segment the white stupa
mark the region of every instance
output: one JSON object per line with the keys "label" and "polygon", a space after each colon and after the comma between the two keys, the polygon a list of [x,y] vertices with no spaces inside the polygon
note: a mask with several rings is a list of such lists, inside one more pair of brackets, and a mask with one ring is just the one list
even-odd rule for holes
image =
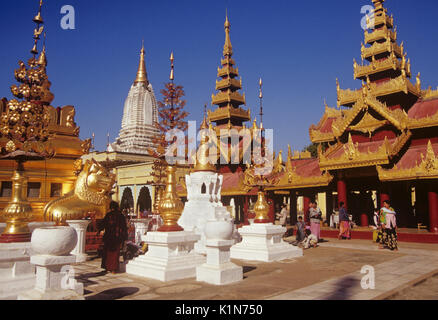
{"label": "white stupa", "polygon": [[118,137],[115,142],[108,146],[108,151],[113,152],[119,152],[141,154],[148,154],[148,148],[153,148],[153,143],[152,138],[157,131],[155,124],[158,120],[157,104],[154,92],[151,84],[148,80],[145,63],[145,52],[144,47],[141,48],[140,60],[136,79],[132,85],[127,98],[125,102],[121,129]]}
{"label": "white stupa", "polygon": [[[185,204],[184,210],[178,222],[179,225],[187,231],[193,231],[202,237],[195,245],[195,252],[201,254],[206,254],[206,246],[205,248],[206,238],[204,233],[205,225],[208,220],[214,219],[218,215],[224,214],[225,215],[229,214],[221,201],[221,191],[223,180],[223,176],[217,173],[214,165],[209,162],[206,155],[208,154],[208,137],[204,135],[202,138],[201,144],[198,151],[198,155],[194,171],[185,177],[187,189],[187,201]],[[201,126],[201,130],[208,128],[205,117]]]}

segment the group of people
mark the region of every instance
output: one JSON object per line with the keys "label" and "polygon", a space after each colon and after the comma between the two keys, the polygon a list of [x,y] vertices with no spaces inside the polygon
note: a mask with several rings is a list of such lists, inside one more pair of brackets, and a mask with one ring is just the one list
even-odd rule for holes
{"label": "group of people", "polygon": [[296,244],[301,245],[306,249],[313,247],[315,248],[320,240],[321,223],[322,219],[322,213],[314,200],[309,206],[308,217],[311,225],[307,225],[303,220],[303,216],[298,216],[298,221],[296,225],[297,232],[296,235]]}

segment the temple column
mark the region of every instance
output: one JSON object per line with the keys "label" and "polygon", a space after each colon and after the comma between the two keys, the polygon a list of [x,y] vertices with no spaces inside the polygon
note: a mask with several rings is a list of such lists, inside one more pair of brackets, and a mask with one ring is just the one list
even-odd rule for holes
{"label": "temple column", "polygon": [[326,191],[326,219],[329,226],[330,226],[331,216],[333,213],[333,193],[331,189],[330,189]]}
{"label": "temple column", "polygon": [[380,191],[380,207],[384,207],[383,206],[384,201],[388,200],[388,201],[390,200],[389,189],[387,185],[382,185],[382,187]]}
{"label": "temple column", "polygon": [[297,220],[297,196],[295,191],[290,191],[290,225],[292,226],[296,224]]}
{"label": "temple column", "polygon": [[432,185],[430,185],[430,188],[428,192],[429,212],[429,231],[433,233],[438,233],[438,190],[436,190],[436,188],[432,189]]}
{"label": "temple column", "polygon": [[339,208],[341,202],[344,202],[344,206],[347,210],[348,209],[347,196],[347,185],[345,179],[346,178],[339,178],[337,182],[338,201]]}
{"label": "temple column", "polygon": [[309,214],[310,203],[311,201],[310,195],[306,194],[304,194],[303,197],[303,207],[304,221],[306,225],[310,225]]}

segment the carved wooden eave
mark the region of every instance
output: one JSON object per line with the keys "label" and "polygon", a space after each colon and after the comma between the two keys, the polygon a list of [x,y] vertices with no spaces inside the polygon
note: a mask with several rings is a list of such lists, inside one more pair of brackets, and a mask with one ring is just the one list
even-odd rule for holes
{"label": "carved wooden eave", "polygon": [[[420,97],[421,95],[421,91],[420,84],[413,85],[408,78],[406,74],[402,74],[400,77],[394,78],[383,83],[374,83],[364,84],[362,88],[358,90],[344,89],[340,89],[339,84],[337,86],[337,93],[338,101],[337,99],[338,106],[349,106],[354,104],[365,95],[370,96],[378,97],[382,97],[397,93],[403,92],[405,94],[411,94]],[[366,93],[364,92],[369,91]]]}
{"label": "carved wooden eave", "polygon": [[431,142],[429,141],[427,149],[426,155],[421,154],[421,162],[415,166],[411,168],[405,169],[400,169],[396,166],[392,169],[384,169],[380,166],[377,166],[378,176],[381,181],[398,181],[420,179],[438,179],[438,155],[435,155]]}
{"label": "carved wooden eave", "polygon": [[433,99],[437,99],[438,97],[438,87],[437,90],[432,90],[430,86],[427,90],[423,90],[421,93],[422,100],[424,101]]}
{"label": "carved wooden eave", "polygon": [[404,60],[404,62],[399,60],[392,52],[388,58],[381,60],[374,60],[367,65],[359,65],[355,60],[353,65],[354,69],[354,79],[363,79],[369,75],[378,73],[389,70],[404,70],[407,77],[411,78],[411,67],[410,60]]}
{"label": "carved wooden eave", "polygon": [[369,32],[366,29],[364,33],[365,43],[370,44],[379,40],[385,39],[389,39],[393,42],[396,42],[397,38],[397,31],[389,28],[386,25],[382,27],[382,28],[374,30],[373,32]]}
{"label": "carved wooden eave", "polygon": [[297,167],[292,165],[292,163],[289,158],[286,164],[286,170],[284,174],[280,178],[276,186],[268,188],[266,190],[274,190],[295,189],[315,187],[319,187],[328,186],[334,178],[328,171],[324,171],[321,175],[309,176],[305,176],[299,175]]}
{"label": "carved wooden eave", "polygon": [[392,15],[390,16],[385,12],[387,11],[382,11],[384,12],[380,15],[376,15],[374,18],[374,25],[378,26],[379,25],[383,24],[390,28],[392,28],[394,25],[394,19]]}
{"label": "carved wooden eave", "polygon": [[392,110],[387,107],[386,104],[381,102],[374,96],[368,95],[365,100],[366,104],[378,113],[392,124],[401,131],[405,130],[407,128],[408,116],[405,111],[400,109]]}
{"label": "carved wooden eave", "polygon": [[[344,144],[339,143],[333,147],[327,149],[324,154],[319,147],[319,165],[322,170],[334,170],[359,167],[365,167],[389,164],[392,157],[394,157],[406,143],[410,137],[410,133],[404,133],[392,144],[388,141],[386,137],[382,145],[374,152],[369,151],[365,152],[359,152],[359,143],[354,143],[350,133],[348,143]],[[344,153],[336,158],[330,158],[329,155],[337,151],[342,147],[344,149]]]}
{"label": "carved wooden eave", "polygon": [[438,127],[438,112],[434,114],[435,115],[424,117],[426,118],[414,119],[409,119],[408,124],[408,128],[411,129],[417,129],[431,127]]}
{"label": "carved wooden eave", "polygon": [[309,129],[309,133],[312,143],[316,143],[327,142],[334,140],[334,136],[332,132],[322,132],[320,131],[325,122],[330,118],[339,118],[343,117],[343,111],[339,109],[333,108],[331,108],[326,105],[325,108],[325,112],[323,116],[317,125],[312,125]]}
{"label": "carved wooden eave", "polygon": [[371,137],[373,132],[387,124],[388,120],[379,120],[375,118],[369,113],[367,111],[363,117],[358,124],[354,125],[352,125],[348,128],[352,131],[357,131],[362,133],[367,134]]}
{"label": "carved wooden eave", "polygon": [[[225,102],[229,102],[228,106],[222,107],[220,107],[213,111],[208,110],[208,122],[212,122],[224,119],[238,118],[242,119],[247,120],[247,121],[251,119],[250,110],[245,110],[241,108],[236,108],[232,106],[231,102],[226,99]],[[239,92],[234,92],[237,93],[239,96]]]}
{"label": "carved wooden eave", "polygon": [[376,42],[372,45],[368,47],[365,47],[362,43],[361,52],[361,56],[363,60],[364,60],[383,53],[390,52],[388,53],[394,52],[394,53],[398,58],[402,58],[404,53],[403,43],[400,47],[397,43],[390,41],[392,40],[388,38],[385,42],[380,43]]}
{"label": "carved wooden eave", "polygon": [[[398,110],[391,110],[384,104],[371,95],[367,95],[364,99],[362,95],[353,106],[352,108],[343,112],[344,117],[339,117],[332,125],[332,130],[333,134],[337,139],[345,133],[347,129],[354,130],[370,134],[388,123],[389,123],[396,127],[399,131],[403,131],[407,128],[408,116],[404,110],[396,109]],[[381,116],[386,120],[379,120],[370,115],[368,111],[369,107]],[[360,122],[356,125],[352,125],[352,124],[360,113],[365,110],[366,112]]]}

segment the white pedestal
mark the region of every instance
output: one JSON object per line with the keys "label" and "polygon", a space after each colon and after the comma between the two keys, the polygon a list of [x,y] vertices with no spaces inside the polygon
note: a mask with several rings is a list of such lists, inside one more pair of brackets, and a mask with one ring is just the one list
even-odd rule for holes
{"label": "white pedestal", "polygon": [[135,240],[136,244],[140,244],[142,241],[142,236],[143,236],[148,232],[148,228],[149,224],[152,219],[131,219],[131,221],[134,225],[135,231]]}
{"label": "white pedestal", "polygon": [[243,268],[230,262],[230,249],[234,242],[233,240],[207,240],[206,243],[207,259],[206,263],[196,268],[196,275],[197,281],[201,281],[216,285],[225,285],[241,281],[243,278]]}
{"label": "white pedestal", "polygon": [[126,273],[162,281],[163,282],[194,277],[196,276],[196,267],[205,262],[205,257],[194,253],[194,243],[199,240],[200,236],[192,232],[184,231],[179,232],[150,232],[141,239],[148,244],[148,252],[144,255],[142,255],[129,262],[126,266]]}
{"label": "white pedestal", "polygon": [[74,228],[77,234],[77,242],[76,246],[71,253],[72,255],[76,256],[77,260],[76,261],[77,263],[84,262],[88,259],[88,256],[85,251],[86,239],[86,234],[87,228],[89,224],[92,221],[88,220],[67,220],[66,222],[68,223],[70,227]]}
{"label": "white pedestal", "polygon": [[73,270],[70,264],[76,263],[76,256],[73,255],[65,256],[35,255],[31,257],[31,263],[36,265],[36,281],[34,289],[22,293],[18,296],[18,300],[84,300],[83,294],[84,292],[83,284],[77,282],[74,278],[74,273],[68,273],[68,269]]}
{"label": "white pedestal", "polygon": [[18,294],[24,291],[29,290],[35,286],[36,277],[35,272],[35,267],[30,262],[31,242],[27,242],[25,243],[0,243],[0,300],[16,300]]}
{"label": "white pedestal", "polygon": [[284,260],[303,256],[303,252],[301,248],[298,248],[283,241],[282,237],[286,231],[286,228],[271,223],[265,224],[260,224],[254,223],[253,225],[242,227],[239,231],[242,237],[242,242],[231,247],[231,258],[235,259],[268,262]]}

